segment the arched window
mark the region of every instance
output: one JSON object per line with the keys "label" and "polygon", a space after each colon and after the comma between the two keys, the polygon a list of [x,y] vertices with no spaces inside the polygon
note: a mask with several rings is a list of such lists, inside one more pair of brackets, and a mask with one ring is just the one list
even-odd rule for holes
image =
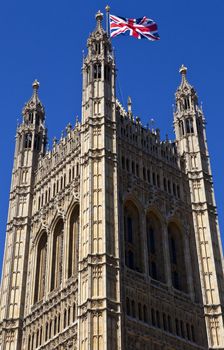
{"label": "arched window", "polygon": [[36,337],[36,349],[38,347],[39,343],[39,330],[37,330]]}
{"label": "arched window", "polygon": [[68,266],[68,278],[69,278],[74,275],[77,271],[78,253],[78,242],[79,222],[79,206],[76,206],[73,210],[70,218],[69,233],[69,247]]}
{"label": "arched window", "polygon": [[28,340],[28,350],[31,350],[31,335],[29,335]]}
{"label": "arched window", "polygon": [[26,135],[25,133],[25,142],[24,147],[27,149],[31,148],[32,142],[32,134],[31,133],[27,133]]}
{"label": "arched window", "polygon": [[96,42],[95,45],[95,52],[96,54],[100,54],[101,52],[101,43],[100,42]]}
{"label": "arched window", "polygon": [[49,340],[51,338],[53,333],[53,328],[52,330],[53,326],[52,320],[50,320],[49,327]]}
{"label": "arched window", "polygon": [[101,77],[102,73],[101,75],[102,68],[101,63],[96,63],[98,64],[94,64],[94,77],[95,81],[97,79],[101,79]]}
{"label": "arched window", "polygon": [[33,123],[33,113],[31,111],[29,114],[29,122],[32,123]]}
{"label": "arched window", "polygon": [[60,333],[60,315],[59,313],[58,320],[58,333]]}
{"label": "arched window", "polygon": [[163,249],[162,228],[159,220],[151,211],[147,216],[147,223],[146,228],[147,232],[147,237],[148,259],[148,263],[149,275],[154,279],[156,279],[162,282],[165,282],[164,264]]}
{"label": "arched window", "polygon": [[183,136],[185,134],[184,129],[184,124],[182,120],[179,122],[179,124],[180,136]]}
{"label": "arched window", "polygon": [[48,337],[48,323],[46,323],[45,332],[45,341],[47,341]]}
{"label": "arched window", "polygon": [[184,109],[186,110],[190,108],[190,102],[189,97],[184,97]]}
{"label": "arched window", "polygon": [[45,290],[45,286],[46,266],[47,246],[47,233],[43,232],[39,240],[37,248],[36,270],[35,286],[34,303],[38,301],[43,299]]}
{"label": "arched window", "polygon": [[64,312],[64,328],[68,327],[67,326],[67,309],[65,309]]}
{"label": "arched window", "polygon": [[57,223],[54,230],[53,237],[53,244],[52,261],[52,265],[51,286],[51,290],[52,290],[59,287],[61,282],[62,274],[62,259],[63,239],[63,232],[64,226],[63,221],[61,218]]}
{"label": "arched window", "polygon": [[42,327],[40,327],[40,333],[39,344],[42,345]]}
{"label": "arched window", "polygon": [[186,130],[187,134],[192,133],[194,133],[193,123],[193,119],[192,118],[188,118],[187,120],[186,118]]}
{"label": "arched window", "polygon": [[54,335],[56,335],[57,331],[57,317],[55,317],[54,322]]}
{"label": "arched window", "polygon": [[142,257],[142,239],[140,230],[140,226],[139,213],[137,209],[134,204],[129,200],[124,207],[124,223],[125,245],[125,262],[128,267],[139,272],[143,272]]}
{"label": "arched window", "polygon": [[184,248],[184,244],[182,234],[180,230],[175,223],[170,223],[168,226],[169,245],[170,259],[171,265],[172,283],[174,288],[187,292],[187,284],[185,260]]}

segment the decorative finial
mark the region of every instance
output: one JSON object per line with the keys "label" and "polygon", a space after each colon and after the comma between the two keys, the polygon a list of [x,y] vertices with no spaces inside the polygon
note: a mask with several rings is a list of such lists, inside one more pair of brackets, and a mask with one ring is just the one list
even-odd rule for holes
{"label": "decorative finial", "polygon": [[128,98],[128,113],[131,114],[132,112],[132,101],[130,95]]}
{"label": "decorative finial", "polygon": [[71,130],[72,128],[72,126],[69,122],[66,128],[67,135]]}
{"label": "decorative finial", "polygon": [[183,63],[180,69],[179,68],[179,73],[183,75],[186,75],[187,71],[187,67],[183,66],[185,65]]}
{"label": "decorative finial", "polygon": [[76,120],[75,125],[77,128],[79,121],[79,117],[80,116],[76,115]]}
{"label": "decorative finial", "polygon": [[105,8],[106,12],[109,13],[110,11],[110,6],[108,4]]}
{"label": "decorative finial", "polygon": [[36,93],[39,88],[40,84],[36,78],[32,85],[34,91],[35,91]]}
{"label": "decorative finial", "polygon": [[150,129],[153,129],[155,125],[155,121],[152,117],[150,120],[150,124],[149,122],[150,125]]}
{"label": "decorative finial", "polygon": [[99,27],[101,27],[101,25],[103,18],[103,12],[102,14],[100,10],[99,10],[96,15],[97,25]]}

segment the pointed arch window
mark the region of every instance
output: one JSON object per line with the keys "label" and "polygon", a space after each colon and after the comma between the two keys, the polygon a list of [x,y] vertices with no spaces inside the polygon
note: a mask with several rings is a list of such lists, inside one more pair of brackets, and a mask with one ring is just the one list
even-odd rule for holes
{"label": "pointed arch window", "polygon": [[89,65],[86,70],[87,78],[87,85],[90,83],[91,79],[91,73]]}
{"label": "pointed arch window", "polygon": [[70,218],[69,231],[69,247],[68,266],[68,278],[69,278],[74,275],[77,271],[78,255],[78,244],[79,224],[79,206],[76,206],[73,210]]}
{"label": "pointed arch window", "polygon": [[43,232],[40,239],[38,243],[37,249],[36,270],[35,289],[34,302],[36,302],[42,300],[44,296],[45,288],[46,265],[47,249],[47,233]]}
{"label": "pointed arch window", "polygon": [[25,149],[27,149],[31,148],[32,142],[32,134],[30,133],[26,133],[25,136],[25,141],[24,145]]}
{"label": "pointed arch window", "polygon": [[95,45],[95,52],[96,54],[100,54],[101,52],[101,43],[100,42],[96,42]]}
{"label": "pointed arch window", "polygon": [[137,209],[134,204],[128,201],[124,208],[124,223],[125,245],[125,262],[128,267],[141,273],[143,269],[142,256],[142,241],[140,228],[140,224],[139,213]]}
{"label": "pointed arch window", "polygon": [[95,63],[93,69],[94,67],[93,71],[94,69],[94,78],[95,80],[100,79],[101,79],[102,74],[101,70],[102,72],[102,67],[101,63]]}
{"label": "pointed arch window", "polygon": [[161,224],[159,220],[154,213],[150,212],[147,216],[147,223],[146,228],[147,232],[147,239],[148,261],[148,267],[149,275],[154,279],[158,280],[165,283],[164,261],[163,245],[162,232],[162,228]]}
{"label": "pointed arch window", "polygon": [[53,244],[52,259],[52,263],[51,284],[51,290],[52,290],[59,287],[61,283],[62,275],[62,260],[63,240],[63,234],[64,224],[62,219],[60,219],[57,223],[54,230],[53,237]]}
{"label": "pointed arch window", "polygon": [[29,122],[32,123],[33,123],[33,113],[31,111],[29,114]]}
{"label": "pointed arch window", "polygon": [[185,132],[184,129],[184,125],[183,120],[180,120],[179,124],[180,136],[184,136]]}
{"label": "pointed arch window", "polygon": [[193,119],[192,118],[188,118],[187,120],[186,118],[186,130],[187,134],[194,133],[193,123]]}
{"label": "pointed arch window", "polygon": [[190,108],[190,101],[188,96],[186,97],[184,97],[184,109],[186,110]]}
{"label": "pointed arch window", "polygon": [[184,244],[181,230],[179,228],[176,224],[172,223],[171,222],[168,226],[169,247],[170,259],[171,267],[172,283],[174,288],[187,292],[187,279],[186,272],[185,259]]}

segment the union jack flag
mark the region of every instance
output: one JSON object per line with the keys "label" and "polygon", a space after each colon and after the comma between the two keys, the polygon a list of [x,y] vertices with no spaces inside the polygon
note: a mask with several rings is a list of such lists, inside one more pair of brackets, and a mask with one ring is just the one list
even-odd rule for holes
{"label": "union jack flag", "polygon": [[111,38],[118,36],[116,35],[124,34],[128,34],[138,39],[147,39],[153,41],[159,40],[160,38],[158,32],[157,24],[151,19],[144,17],[136,19],[130,19],[122,17],[111,15],[110,16],[110,29],[111,33],[110,34]]}

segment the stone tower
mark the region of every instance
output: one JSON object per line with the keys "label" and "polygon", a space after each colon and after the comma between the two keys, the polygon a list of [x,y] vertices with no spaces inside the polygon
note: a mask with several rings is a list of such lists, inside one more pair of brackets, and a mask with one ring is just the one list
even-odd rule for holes
{"label": "stone tower", "polygon": [[110,40],[102,27],[103,16],[99,11],[96,16],[97,24],[96,30],[90,36],[87,43],[88,53],[83,64],[83,87],[81,141],[81,151],[80,164],[81,168],[80,199],[80,226],[81,232],[79,246],[79,286],[78,309],[79,316],[78,337],[78,349],[89,350],[104,350],[121,349],[120,287],[119,254],[118,215],[117,155],[116,119],[115,98],[115,67]]}
{"label": "stone tower", "polygon": [[176,140],[161,140],[159,130],[143,126],[139,117],[134,117],[131,98],[128,98],[127,111],[116,98],[116,69],[110,39],[102,26],[103,15],[99,11],[96,16],[96,27],[87,40],[87,54],[83,61],[82,114],[81,123],[77,119],[74,126],[68,124],[59,141],[53,140],[52,149],[45,151],[46,135],[44,124],[44,109],[37,95],[39,84],[35,81],[33,85],[33,96],[23,109],[23,122],[17,129],[15,157],[14,162],[1,290],[0,343],[1,350],[189,350],[223,349],[222,299],[223,295],[222,255],[220,244],[202,112],[198,106],[196,93],[186,80],[186,68],[181,68],[182,82],[176,94],[177,107],[174,117]]}
{"label": "stone tower", "polygon": [[186,78],[187,68],[182,65],[180,71],[182,78],[181,83],[176,93],[176,110],[174,114],[174,124],[177,142],[177,147],[180,154],[184,159],[186,166],[186,173],[189,180],[193,217],[199,264],[200,274],[207,331],[209,343],[209,347],[213,349],[224,349],[224,338],[223,317],[224,295],[223,259],[220,234],[217,217],[217,213],[214,196],[214,192],[205,129],[205,119],[202,110],[198,105],[198,101],[196,93],[194,89],[189,83]]}
{"label": "stone tower", "polygon": [[27,279],[27,268],[30,239],[30,232],[33,192],[33,187],[34,173],[37,166],[39,157],[43,156],[45,152],[46,132],[44,125],[44,109],[39,99],[38,94],[39,83],[36,80],[33,84],[33,95],[23,110],[23,123],[17,128],[15,153],[10,194],[9,210],[3,267],[1,291],[1,306],[2,334],[2,341],[5,346],[3,349],[20,349],[21,345],[25,300],[25,295]]}

